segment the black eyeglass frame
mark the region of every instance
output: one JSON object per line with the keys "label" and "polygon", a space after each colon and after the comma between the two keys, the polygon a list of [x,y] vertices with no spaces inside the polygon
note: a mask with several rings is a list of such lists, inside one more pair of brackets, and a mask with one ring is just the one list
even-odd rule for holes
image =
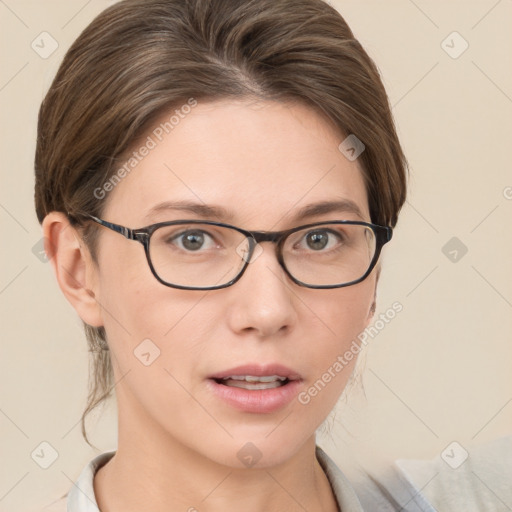
{"label": "black eyeglass frame", "polygon": [[[271,242],[276,243],[276,255],[279,263],[291,280],[298,285],[309,288],[318,289],[330,289],[351,286],[363,281],[369,276],[377,263],[383,246],[391,240],[393,232],[392,227],[359,221],[340,220],[316,222],[280,231],[249,231],[229,224],[213,221],[192,219],[162,222],[135,229],[112,223],[91,215],[85,215],[85,217],[109,229],[122,235],[127,239],[137,241],[143,245],[148,263],[152,273],[159,282],[166,286],[178,289],[193,290],[212,290],[226,288],[237,282],[242,276],[249,265],[256,245],[262,242]],[[168,283],[159,277],[152,263],[150,255],[150,240],[153,233],[161,227],[181,224],[204,224],[234,229],[246,237],[249,242],[249,250],[242,268],[234,278],[225,284],[206,287],[192,287]],[[337,224],[366,226],[373,231],[376,239],[375,252],[369,267],[363,276],[351,282],[333,285],[310,285],[299,280],[290,273],[285,264],[282,252],[282,248],[287,237],[293,233],[311,227],[320,226],[327,224]]]}

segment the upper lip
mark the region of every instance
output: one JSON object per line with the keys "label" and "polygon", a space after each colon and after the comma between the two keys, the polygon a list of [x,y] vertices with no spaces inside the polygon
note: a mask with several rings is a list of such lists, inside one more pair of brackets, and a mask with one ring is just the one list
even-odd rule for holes
{"label": "upper lip", "polygon": [[299,380],[302,378],[299,373],[279,364],[247,364],[218,372],[209,376],[210,379],[223,379],[232,376],[271,376],[275,375],[280,377],[284,377],[290,380]]}

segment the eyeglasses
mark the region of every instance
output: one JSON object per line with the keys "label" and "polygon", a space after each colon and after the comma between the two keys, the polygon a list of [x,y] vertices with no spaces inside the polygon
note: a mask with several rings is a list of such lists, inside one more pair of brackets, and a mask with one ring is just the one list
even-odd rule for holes
{"label": "eyeglasses", "polygon": [[256,252],[261,251],[260,242],[271,242],[277,244],[276,253],[278,261],[291,280],[300,286],[322,289],[345,287],[361,282],[370,274],[377,262],[382,248],[392,237],[392,228],[364,222],[343,220],[313,223],[282,231],[249,231],[223,223],[203,220],[183,220],[158,223],[139,229],[132,229],[100,219],[91,215],[85,215],[91,220],[143,245],[150,269],[157,280],[167,286],[180,289],[195,290],[210,290],[224,288],[232,285],[239,280]]}

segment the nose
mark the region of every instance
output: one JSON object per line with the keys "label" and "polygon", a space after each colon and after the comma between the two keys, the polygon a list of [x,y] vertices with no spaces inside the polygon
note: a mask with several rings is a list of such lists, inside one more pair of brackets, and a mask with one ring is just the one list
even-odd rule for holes
{"label": "nose", "polygon": [[232,330],[238,334],[250,332],[255,333],[261,338],[265,338],[291,331],[297,323],[296,298],[293,288],[297,286],[289,278],[277,260],[275,244],[271,242],[263,242],[256,247],[250,263],[241,278],[229,288],[232,299],[229,306],[228,315],[228,321]]}

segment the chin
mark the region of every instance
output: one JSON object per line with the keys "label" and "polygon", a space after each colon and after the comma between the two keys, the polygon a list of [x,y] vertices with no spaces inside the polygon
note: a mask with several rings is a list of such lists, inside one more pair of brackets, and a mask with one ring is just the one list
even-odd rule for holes
{"label": "chin", "polygon": [[277,466],[284,463],[296,454],[313,434],[296,432],[290,435],[290,425],[281,432],[274,432],[269,434],[272,430],[267,428],[256,431],[252,429],[243,429],[231,438],[226,435],[224,440],[212,439],[212,443],[203,453],[214,462],[233,468],[249,468],[263,469]]}

